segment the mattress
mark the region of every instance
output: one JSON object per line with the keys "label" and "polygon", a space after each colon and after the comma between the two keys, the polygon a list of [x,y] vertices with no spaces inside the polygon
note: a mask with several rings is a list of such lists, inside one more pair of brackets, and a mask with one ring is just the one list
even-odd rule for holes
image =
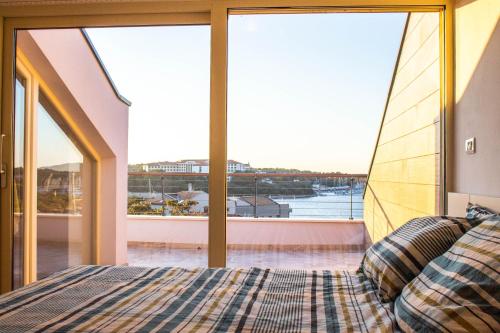
{"label": "mattress", "polygon": [[349,332],[398,331],[391,303],[382,303],[377,296],[374,287],[362,274],[342,271],[312,271],[250,268],[246,269],[188,269],[171,267],[155,268],[114,266],[76,266],[0,297],[0,332],[221,332]]}

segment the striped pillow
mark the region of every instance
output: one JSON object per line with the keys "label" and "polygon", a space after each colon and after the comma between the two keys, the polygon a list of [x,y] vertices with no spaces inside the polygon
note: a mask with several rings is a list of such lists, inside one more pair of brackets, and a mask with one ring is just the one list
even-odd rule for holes
{"label": "striped pillow", "polygon": [[489,218],[496,214],[496,213],[489,209],[485,207],[479,205],[475,205],[471,203],[468,203],[467,210],[466,209],[467,214],[466,216],[468,220],[470,220],[472,224],[476,225]]}
{"label": "striped pillow", "polygon": [[411,220],[378,242],[372,245],[366,252],[361,265],[361,272],[373,281],[382,300],[387,302],[394,301],[406,284],[421,272],[428,262],[441,255],[451,247],[471,226],[466,219],[441,216],[423,217]]}
{"label": "striped pillow", "polygon": [[395,314],[399,325],[404,331],[425,332],[500,332],[500,220],[499,216],[494,216],[471,230],[456,242],[446,253],[429,263],[424,269],[420,275],[404,288],[402,293],[397,299],[395,305]]}

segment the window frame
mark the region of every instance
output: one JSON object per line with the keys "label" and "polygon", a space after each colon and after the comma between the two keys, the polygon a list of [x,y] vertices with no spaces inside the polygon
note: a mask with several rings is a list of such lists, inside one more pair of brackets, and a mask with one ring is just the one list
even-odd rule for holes
{"label": "window frame", "polygon": [[24,202],[24,223],[25,225],[23,239],[24,256],[23,265],[23,284],[31,283],[33,274],[32,268],[36,263],[36,249],[33,248],[33,239],[31,236],[35,232],[32,228],[31,222],[36,215],[36,207],[33,207],[31,203],[36,201],[36,193],[31,185],[36,184],[36,174],[33,170],[34,163],[33,162],[34,154],[28,150],[35,151],[30,147],[37,147],[34,141],[33,125],[34,117],[33,117],[36,104],[33,103],[33,99],[38,99],[38,86],[32,72],[28,68],[23,61],[18,61],[15,71],[25,79],[25,104],[24,117],[25,121],[24,128],[24,155],[25,161],[24,166],[24,191],[25,195]]}
{"label": "window frame", "polygon": [[[384,12],[397,11],[402,12],[437,11],[441,13],[440,17],[441,63],[442,106],[441,111],[442,128],[441,141],[441,211],[446,212],[446,193],[451,187],[452,164],[450,155],[453,135],[452,129],[454,94],[453,12],[454,0],[229,0],[157,1],[145,2],[135,0],[125,3],[89,3],[50,5],[16,5],[3,7],[0,19],[0,47],[3,47],[1,82],[2,97],[1,101],[2,111],[0,119],[1,133],[5,134],[3,157],[8,166],[12,165],[13,144],[10,138],[12,132],[14,63],[16,57],[14,47],[16,29],[96,27],[162,25],[178,25],[209,24],[211,28],[211,60],[210,64],[211,78],[210,96],[209,185],[211,195],[209,214],[209,267],[226,267],[226,218],[227,130],[226,105],[227,97],[227,40],[228,16],[230,12],[261,13],[301,11],[356,12]],[[2,255],[0,259],[0,292],[10,291],[11,282],[11,216],[12,196],[7,194],[12,192],[11,182],[7,181],[1,190],[0,205],[1,209],[0,222],[0,248]],[[12,168],[7,167],[7,179],[12,175]],[[98,178],[96,186],[100,186]]]}
{"label": "window frame", "polygon": [[[22,84],[24,89],[24,114],[23,116],[24,120],[22,128],[23,133],[22,134],[24,138],[22,150],[23,150],[23,165],[24,169],[23,182],[22,186],[24,195],[23,196],[22,205],[23,223],[22,246],[23,253],[22,266],[23,271],[22,274],[22,285],[26,284],[28,279],[26,272],[28,272],[28,266],[29,264],[26,259],[27,255],[26,255],[28,248],[26,240],[28,226],[27,221],[28,207],[26,198],[27,192],[27,186],[26,182],[28,181],[27,177],[28,173],[26,167],[30,157],[26,150],[27,146],[27,139],[26,135],[27,131],[27,124],[29,121],[26,116],[27,116],[31,94],[31,88],[32,82],[29,74],[23,66],[20,66],[20,68],[16,68],[14,82],[22,80]],[[13,141],[15,141],[16,134],[13,130]],[[12,268],[14,271],[14,261],[12,264]],[[15,119],[13,119],[14,127],[15,129]],[[13,207],[13,213],[16,211]],[[16,90],[14,94],[18,94]],[[14,116],[16,112],[14,108]],[[13,247],[11,251],[15,251]],[[12,164],[14,167],[14,160]],[[12,193],[13,197],[14,193]],[[12,237],[14,237],[13,233]],[[13,202],[14,204],[14,197]]]}

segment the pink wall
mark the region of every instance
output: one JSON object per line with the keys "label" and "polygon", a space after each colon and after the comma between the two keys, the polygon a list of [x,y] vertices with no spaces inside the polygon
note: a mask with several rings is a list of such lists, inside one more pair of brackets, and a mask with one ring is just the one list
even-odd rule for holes
{"label": "pink wall", "polygon": [[[230,245],[350,245],[363,246],[367,239],[365,226],[363,221],[338,220],[334,221],[328,220],[308,220],[276,219],[228,218],[227,238]],[[208,244],[208,221],[206,217],[172,217],[150,216],[140,216],[128,215],[128,240],[135,242],[152,242],[178,244]]]}
{"label": "pink wall", "polygon": [[58,242],[81,242],[83,237],[82,232],[82,215],[61,214],[37,213],[37,220],[38,225],[37,232],[37,239],[40,240]]}
{"label": "pink wall", "polygon": [[117,97],[84,37],[79,29],[55,29],[51,30],[40,30],[22,31],[18,33],[18,45],[45,81],[54,92],[86,138],[98,154],[98,172],[101,176],[98,188],[98,232],[100,236],[100,255],[98,259],[100,264],[122,264],[127,262],[127,231],[126,222],[127,190],[128,106]]}

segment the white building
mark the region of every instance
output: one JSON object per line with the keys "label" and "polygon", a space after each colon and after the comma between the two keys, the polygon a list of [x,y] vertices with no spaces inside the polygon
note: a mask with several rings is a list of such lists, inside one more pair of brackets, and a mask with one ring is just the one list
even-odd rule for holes
{"label": "white building", "polygon": [[227,163],[227,173],[242,172],[246,171],[251,168],[250,167],[249,163],[245,164],[234,160],[228,160]]}
{"label": "white building", "polygon": [[[142,167],[144,171],[149,172],[181,173],[209,173],[209,161],[205,159],[194,159],[190,160],[183,160],[172,162],[167,161],[144,164]],[[227,169],[228,173],[240,172],[244,172],[250,169],[250,165],[233,160],[228,160]]]}
{"label": "white building", "polygon": [[176,162],[181,164],[186,165],[186,172],[197,173],[208,173],[209,171],[209,161],[205,159],[195,159],[193,160],[183,160]]}

